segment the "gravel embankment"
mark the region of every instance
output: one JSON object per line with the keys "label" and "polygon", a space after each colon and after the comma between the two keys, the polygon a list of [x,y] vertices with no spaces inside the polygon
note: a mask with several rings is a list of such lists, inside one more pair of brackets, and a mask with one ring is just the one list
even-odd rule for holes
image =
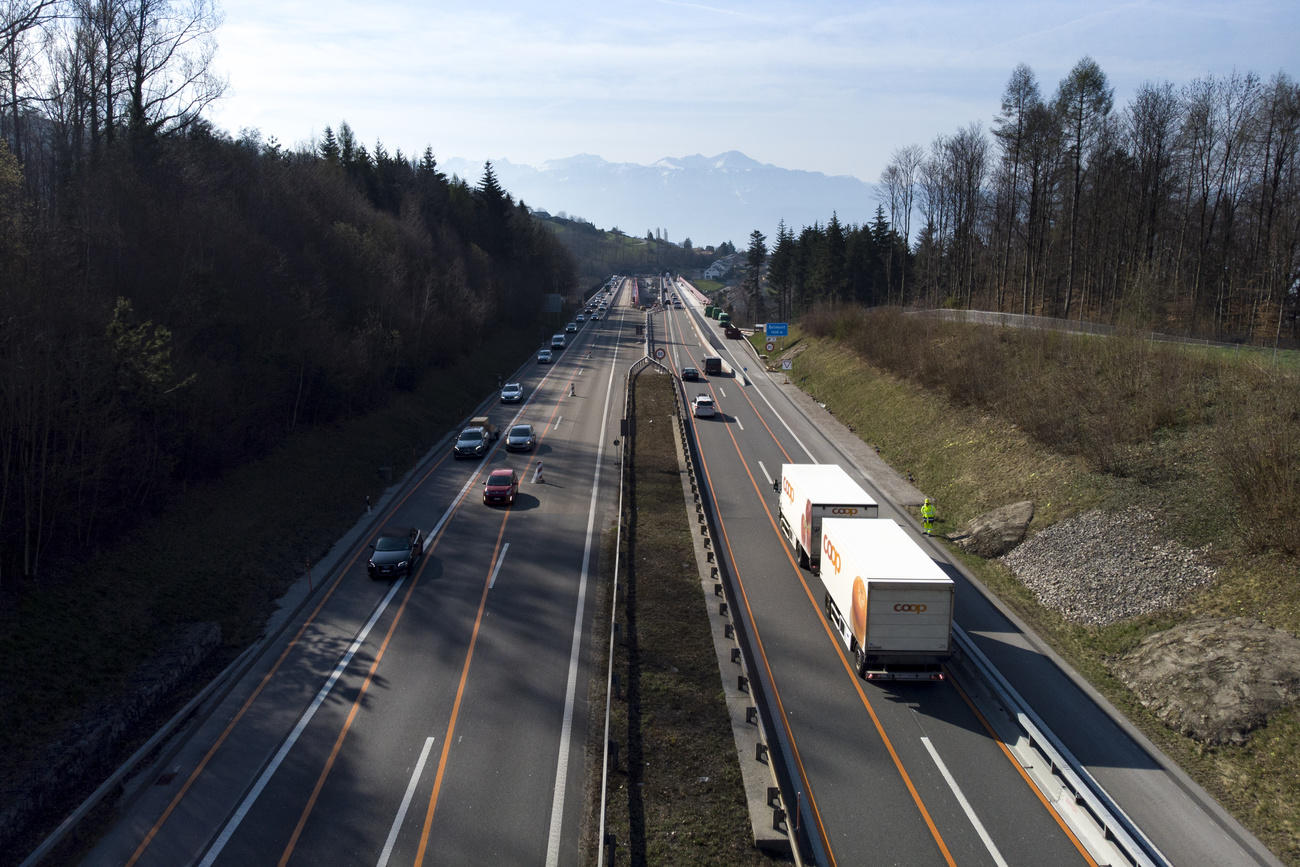
{"label": "gravel embankment", "polygon": [[1137,615],[1154,612],[1177,604],[1187,593],[1212,581],[1216,571],[1202,562],[1202,552],[1158,536],[1154,514],[1135,507],[1119,514],[1092,510],[1052,526],[1032,536],[1001,559],[1042,603],[1056,610],[1072,621],[1101,626]]}

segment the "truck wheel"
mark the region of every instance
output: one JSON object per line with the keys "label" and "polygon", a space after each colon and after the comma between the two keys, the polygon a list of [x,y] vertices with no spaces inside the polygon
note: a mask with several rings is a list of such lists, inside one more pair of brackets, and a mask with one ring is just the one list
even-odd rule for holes
{"label": "truck wheel", "polygon": [[857,672],[860,678],[866,676],[867,662],[865,650],[855,642],[854,649],[855,657],[857,664]]}
{"label": "truck wheel", "polygon": [[798,560],[801,567],[805,569],[810,569],[810,561],[807,553],[803,550],[801,545],[797,545]]}

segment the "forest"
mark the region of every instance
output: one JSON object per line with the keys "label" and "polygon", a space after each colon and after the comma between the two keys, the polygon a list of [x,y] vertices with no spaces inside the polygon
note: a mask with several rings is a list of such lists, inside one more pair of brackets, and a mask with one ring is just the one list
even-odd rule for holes
{"label": "forest", "polygon": [[[1048,96],[1029,67],[1021,64],[1011,73],[989,132],[975,121],[924,146],[914,144],[897,147],[879,180],[880,206],[869,225],[842,225],[837,218],[796,231],[782,223],[766,260],[771,296],[750,294],[751,303],[774,304],[772,314],[788,320],[819,302],[979,309],[1088,320],[1173,334],[1268,344],[1296,342],[1300,257],[1300,85],[1282,72],[1267,80],[1250,71],[1201,78],[1181,86],[1168,82],[1145,82],[1125,107],[1115,108],[1113,87],[1096,61],[1084,56]],[[764,258],[751,242],[751,262]]]}
{"label": "forest", "polygon": [[225,87],[208,69],[215,15],[209,3],[190,4],[188,19],[155,0],[30,1],[5,6],[9,17],[0,23],[0,99],[0,524],[0,590],[38,586],[51,564],[97,550],[188,487],[266,454],[296,430],[363,414],[457,359],[503,327],[528,327],[546,295],[576,287],[575,261],[557,240],[499,185],[489,163],[476,186],[441,173],[430,148],[418,157],[363,144],[346,122],[327,129],[321,143],[290,150],[250,129],[235,137],[212,128],[201,112]]}

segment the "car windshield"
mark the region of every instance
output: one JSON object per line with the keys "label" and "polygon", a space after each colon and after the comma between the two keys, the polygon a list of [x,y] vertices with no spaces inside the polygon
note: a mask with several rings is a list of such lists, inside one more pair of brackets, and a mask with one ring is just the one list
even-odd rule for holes
{"label": "car windshield", "polygon": [[704,405],[712,405],[712,399],[706,396],[699,396],[696,400],[697,404]]}
{"label": "car windshield", "polygon": [[460,439],[464,441],[477,441],[483,439],[483,431],[477,427],[472,429],[468,429],[462,432]]}
{"label": "car windshield", "polygon": [[512,437],[526,437],[532,434],[531,426],[526,425],[515,425],[511,430],[509,435]]}
{"label": "car windshield", "polygon": [[512,479],[510,471],[494,471],[489,477],[488,484],[492,486],[503,486],[511,484]]}
{"label": "car windshield", "polygon": [[405,550],[410,546],[408,540],[405,536],[389,535],[383,535],[378,538],[375,546],[375,550],[380,551],[392,551]]}

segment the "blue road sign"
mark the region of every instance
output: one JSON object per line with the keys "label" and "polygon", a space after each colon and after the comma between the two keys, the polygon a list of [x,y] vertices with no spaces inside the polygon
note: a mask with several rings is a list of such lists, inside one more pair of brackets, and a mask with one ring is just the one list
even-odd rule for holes
{"label": "blue road sign", "polygon": [[782,322],[780,323],[766,323],[765,328],[765,335],[768,337],[788,337],[788,323]]}

